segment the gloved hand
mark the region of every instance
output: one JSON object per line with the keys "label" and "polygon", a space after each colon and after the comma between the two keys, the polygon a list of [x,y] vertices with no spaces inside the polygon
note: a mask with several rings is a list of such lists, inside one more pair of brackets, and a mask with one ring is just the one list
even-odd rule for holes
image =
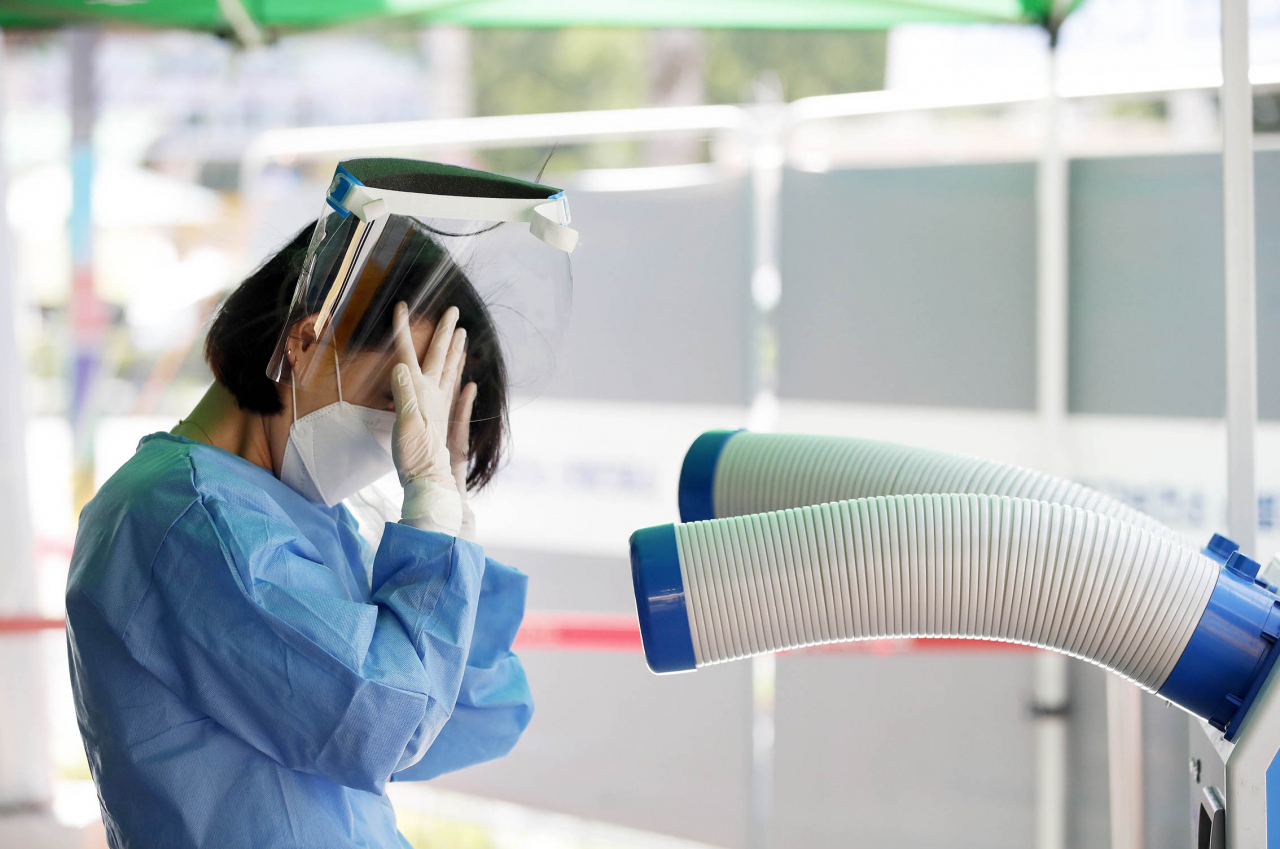
{"label": "gloved hand", "polygon": [[467,485],[469,433],[473,407],[478,391],[477,383],[471,382],[461,386],[461,377],[465,362],[465,357],[459,359],[455,381],[456,390],[447,437],[451,469],[462,504],[462,520],[458,537],[475,542],[475,517],[469,503]]}
{"label": "gloved hand", "polygon": [[463,503],[451,465],[446,435],[456,395],[456,385],[465,351],[466,332],[456,328],[459,312],[454,306],[447,309],[438,322],[423,363],[420,369],[410,329],[407,306],[402,302],[395,307],[394,322],[395,341],[400,362],[394,367],[391,378],[396,414],[392,437],[392,455],[404,492],[401,523],[457,536],[463,523]]}

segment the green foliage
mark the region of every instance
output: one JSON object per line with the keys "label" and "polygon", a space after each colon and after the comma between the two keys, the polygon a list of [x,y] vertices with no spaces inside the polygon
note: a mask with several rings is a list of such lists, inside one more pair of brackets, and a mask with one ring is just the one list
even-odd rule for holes
{"label": "green foliage", "polygon": [[[472,75],[475,110],[478,115],[520,114],[638,107],[646,104],[646,31],[630,29],[568,28],[564,29],[474,29],[471,34]],[[622,167],[638,164],[639,145],[630,141],[557,149],[547,173],[583,168]],[[549,151],[538,147],[479,151],[483,167],[504,173],[530,178],[536,174]]]}
{"label": "green foliage", "polygon": [[[568,28],[564,29],[478,29],[472,31],[472,67],[476,112],[480,115],[516,114],[639,107],[647,102],[648,31],[632,29]],[[787,100],[813,95],[877,89],[883,87],[887,36],[880,31],[710,30],[705,33],[706,101],[713,103],[733,103],[754,100],[751,85],[761,74],[772,72],[780,79]]]}
{"label": "green foliage", "polygon": [[476,113],[480,115],[522,114],[563,111],[627,108],[645,105],[647,31],[629,29],[566,28],[541,30],[479,29],[472,31],[472,70]]}
{"label": "green foliage", "polygon": [[755,100],[751,84],[763,75],[773,73],[781,84],[783,98],[788,101],[808,96],[880,89],[884,82],[887,36],[884,31],[825,31],[713,30],[707,32],[706,55],[706,101],[713,103],[735,103]]}
{"label": "green foliage", "polygon": [[[650,30],[622,28],[480,29],[471,32],[472,78],[476,115],[498,115],[641,107],[648,103]],[[887,36],[883,31],[706,30],[705,35],[705,102],[733,103],[754,101],[753,83],[762,77],[778,81],[787,100],[813,95],[876,89],[883,86]],[[642,163],[644,145],[633,140],[558,148],[547,174],[586,168],[628,167]],[[518,148],[478,152],[483,168],[532,178],[547,155],[546,149]]]}

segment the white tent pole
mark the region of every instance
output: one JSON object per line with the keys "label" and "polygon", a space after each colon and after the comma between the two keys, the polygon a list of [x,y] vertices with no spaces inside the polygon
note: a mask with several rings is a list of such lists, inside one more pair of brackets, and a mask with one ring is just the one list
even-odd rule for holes
{"label": "white tent pole", "polygon": [[[1063,147],[1062,110],[1056,40],[1051,36],[1043,145],[1037,175],[1038,274],[1037,279],[1037,406],[1044,438],[1046,470],[1064,477],[1073,476],[1065,446],[1069,395],[1069,164]],[[1069,707],[1069,660],[1063,656],[1045,652],[1037,658],[1035,674],[1037,781],[1036,849],[1063,849],[1067,842],[1068,781],[1067,766],[1067,711]],[[1109,798],[1111,849],[1142,849],[1144,838],[1141,692],[1132,684],[1108,675],[1107,689]]]}
{"label": "white tent pole", "polygon": [[[1223,193],[1225,282],[1226,354],[1227,528],[1230,535],[1246,553],[1256,556],[1256,498],[1254,464],[1254,443],[1257,413],[1257,377],[1255,247],[1252,90],[1249,75],[1249,13],[1247,0],[1221,0],[1221,26],[1223,81],[1220,98],[1223,134]],[[1239,795],[1236,781],[1227,781],[1227,846],[1237,849],[1253,849],[1263,843],[1240,831],[1242,825],[1262,818],[1257,793]]]}
{"label": "white tent pole", "polygon": [[[779,269],[779,232],[781,193],[787,136],[784,105],[762,101],[752,108],[753,126],[750,145],[753,225],[752,238],[754,261],[750,284],[754,309],[750,325],[751,341],[751,405],[747,426],[756,432],[776,431],[780,412],[778,398],[778,335],[775,312],[783,289]],[[750,800],[747,849],[766,849],[773,845],[776,681],[777,668],[774,654],[753,657],[751,674],[752,716]]]}
{"label": "white tent pole", "polygon": [[1254,458],[1254,443],[1257,414],[1256,302],[1252,92],[1249,76],[1249,20],[1247,0],[1221,0],[1223,81],[1221,101],[1223,132],[1223,185],[1226,339],[1227,532],[1246,553],[1256,557],[1256,500]]}
{"label": "white tent pole", "polygon": [[[0,616],[34,615],[37,608],[36,579],[28,503],[22,381],[23,367],[16,334],[17,300],[13,285],[7,218],[0,216],[0,398],[4,399],[0,406]],[[52,791],[43,662],[38,634],[0,636],[0,679],[7,683],[0,688],[0,843],[4,843],[3,815],[40,810],[51,801]],[[4,162],[0,155],[0,198],[4,198],[7,185]],[[4,53],[0,45],[0,81],[3,77]],[[0,102],[0,128],[3,123],[4,104]]]}
{"label": "white tent pole", "polygon": [[1037,409],[1043,431],[1047,471],[1066,476],[1070,474],[1064,445],[1064,432],[1068,401],[1068,231],[1069,203],[1068,168],[1063,148],[1061,122],[1062,100],[1058,94],[1055,47],[1049,50],[1049,91],[1044,103],[1044,132],[1037,172],[1036,198],[1037,202]]}
{"label": "white tent pole", "polygon": [[[1041,425],[1044,451],[1043,464],[1047,472],[1068,476],[1064,438],[1068,394],[1068,222],[1069,206],[1067,161],[1062,147],[1060,119],[1062,104],[1057,85],[1056,39],[1051,34],[1048,55],[1048,93],[1044,101],[1044,132],[1037,172],[1037,410]],[[1034,675],[1036,774],[1036,849],[1064,849],[1067,841],[1067,745],[1066,712],[1069,706],[1067,657],[1043,651],[1036,656]]]}

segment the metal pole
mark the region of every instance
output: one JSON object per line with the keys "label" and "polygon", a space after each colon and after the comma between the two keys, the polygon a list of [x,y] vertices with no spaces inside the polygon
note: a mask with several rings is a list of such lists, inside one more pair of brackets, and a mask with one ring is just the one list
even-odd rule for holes
{"label": "metal pole", "polygon": [[[753,263],[751,286],[753,309],[751,325],[752,340],[751,383],[752,399],[748,427],[762,433],[776,429],[779,417],[776,310],[781,296],[778,249],[781,181],[785,156],[785,132],[783,105],[762,102],[754,107],[755,124],[752,137]],[[765,849],[773,845],[776,661],[774,654],[752,658],[752,746],[748,848]]]}
{"label": "metal pole", "polygon": [[1145,841],[1143,797],[1144,793],[1142,709],[1141,692],[1135,685],[1115,675],[1108,675],[1106,682],[1109,796],[1111,849],[1143,849]]}
{"label": "metal pole", "polygon": [[1043,651],[1036,656],[1034,670],[1036,774],[1035,849],[1065,849],[1067,829],[1067,711],[1069,707],[1069,681],[1066,657],[1053,652]]}
{"label": "metal pole", "polygon": [[[1220,96],[1223,134],[1223,201],[1225,280],[1226,364],[1227,530],[1244,552],[1256,555],[1256,496],[1254,466],[1254,443],[1257,414],[1257,361],[1252,89],[1250,81],[1248,0],[1221,0],[1221,26],[1223,83]],[[1253,849],[1266,842],[1242,831],[1250,822],[1261,822],[1257,793],[1240,798],[1229,764],[1227,788],[1227,846],[1236,849]]]}
{"label": "metal pole", "polygon": [[[1062,147],[1060,122],[1061,100],[1057,93],[1055,37],[1049,36],[1049,91],[1044,103],[1045,123],[1043,143],[1037,173],[1037,409],[1042,430],[1046,470],[1065,476],[1070,475],[1063,442],[1068,398],[1068,167]],[[1067,828],[1067,739],[1066,714],[1069,704],[1068,658],[1053,652],[1041,652],[1035,659],[1034,692],[1036,755],[1036,849],[1065,849]]]}
{"label": "metal pole", "polygon": [[1256,555],[1256,496],[1254,462],[1254,443],[1257,414],[1257,362],[1254,195],[1252,138],[1253,134],[1252,91],[1249,78],[1249,21],[1247,0],[1221,0],[1223,83],[1221,97],[1223,133],[1223,189],[1226,331],[1227,532],[1245,552]]}
{"label": "metal pole", "polygon": [[[12,283],[8,219],[0,215],[0,398],[5,399],[0,405],[0,615],[31,615],[37,612],[36,580],[26,478],[25,417],[22,404],[24,367],[16,333],[17,298]],[[0,815],[39,810],[52,799],[51,770],[44,679],[39,637],[34,634],[0,639],[0,679],[7,683],[0,687]],[[7,197],[7,181],[2,154],[0,158],[0,198]],[[0,40],[0,81],[3,77],[4,57]],[[0,843],[6,830],[0,825]]]}

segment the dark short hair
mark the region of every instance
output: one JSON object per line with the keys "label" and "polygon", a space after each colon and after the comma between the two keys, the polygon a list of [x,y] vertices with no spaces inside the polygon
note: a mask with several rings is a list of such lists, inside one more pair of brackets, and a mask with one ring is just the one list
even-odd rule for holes
{"label": "dark short hair", "polygon": [[[353,335],[369,346],[385,345],[392,338],[394,305],[402,300],[411,305],[415,316],[435,321],[449,305],[458,307],[460,315],[458,326],[467,329],[468,345],[462,380],[477,382],[468,449],[467,488],[477,491],[494,477],[506,448],[508,407],[507,373],[492,316],[473,285],[423,227],[413,227],[408,235],[414,249],[401,251],[393,274],[388,275]],[[282,331],[310,312],[306,302],[291,310],[293,295],[316,224],[312,221],[229,294],[214,316],[205,343],[205,356],[216,378],[230,391],[241,409],[268,417],[284,410],[277,384],[266,373]],[[422,285],[436,286],[430,297],[420,297]],[[451,265],[446,274],[439,273],[442,262]]]}

